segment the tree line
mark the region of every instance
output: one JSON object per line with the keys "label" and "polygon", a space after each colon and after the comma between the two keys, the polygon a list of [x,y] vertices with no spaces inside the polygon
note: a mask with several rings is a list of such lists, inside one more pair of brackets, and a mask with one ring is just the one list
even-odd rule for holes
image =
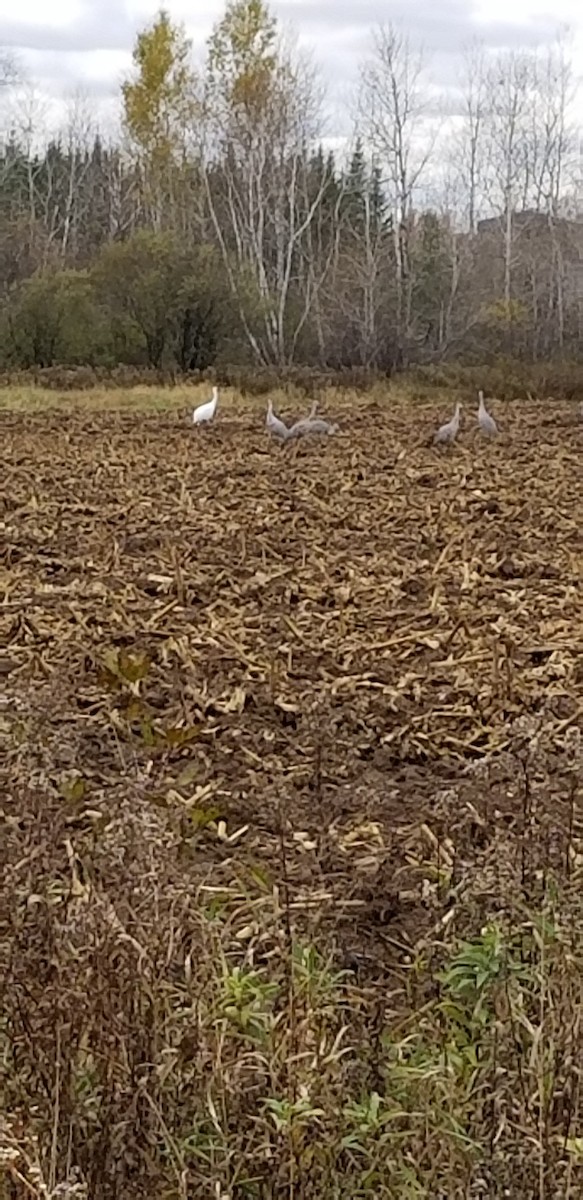
{"label": "tree line", "polygon": [[[459,86],[448,93],[449,109],[432,93],[421,56],[401,31],[387,24],[374,32],[355,101],[350,151],[335,154],[323,148],[321,95],[316,68],[287,42],[264,0],[229,0],[209,39],[204,71],[196,71],[185,31],[163,11],[136,37],[132,73],[121,88],[122,136],[115,143],[72,120],[66,132],[35,149],[33,139],[13,130],[0,145],[0,367],[142,364],[191,372],[224,363],[380,370],[458,359],[474,363],[504,353],[533,362],[554,355],[577,357],[583,313],[583,223],[579,221],[579,135],[570,118],[576,87],[565,41],[539,51],[490,55],[477,45],[468,50]],[[5,90],[9,89],[8,62],[3,60]]]}

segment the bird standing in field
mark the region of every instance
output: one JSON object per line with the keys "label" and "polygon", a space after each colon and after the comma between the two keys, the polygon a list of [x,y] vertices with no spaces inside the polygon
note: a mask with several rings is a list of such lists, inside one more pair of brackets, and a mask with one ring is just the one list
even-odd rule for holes
{"label": "bird standing in field", "polygon": [[486,409],[485,405],[483,392],[480,390],[478,393],[479,402],[478,415],[478,424],[481,431],[484,435],[491,437],[498,435],[498,428],[496,422]]}
{"label": "bird standing in field", "polygon": [[453,418],[448,422],[439,427],[433,438],[434,444],[446,445],[454,442],[459,431],[461,409],[461,405],[458,401]]}
{"label": "bird standing in field", "polygon": [[332,435],[338,432],[339,427],[321,418],[314,417],[310,417],[298,420],[289,430],[289,438],[295,438],[311,434],[315,434]]}
{"label": "bird standing in field", "polygon": [[193,412],[192,420],[194,425],[212,421],[216,412],[218,401],[218,389],[215,385],[212,390],[212,399],[204,404],[197,407]]}
{"label": "bird standing in field", "polygon": [[293,439],[310,434],[318,434],[331,435],[336,433],[339,429],[338,425],[329,422],[317,416],[318,409],[319,405],[317,400],[314,400],[308,417],[300,419],[293,424],[289,430],[289,437]]}
{"label": "bird standing in field", "polygon": [[266,428],[268,433],[272,436],[278,438],[283,441],[287,440],[290,432],[288,428],[282,420],[274,414],[271,398],[268,402],[268,406],[266,418]]}

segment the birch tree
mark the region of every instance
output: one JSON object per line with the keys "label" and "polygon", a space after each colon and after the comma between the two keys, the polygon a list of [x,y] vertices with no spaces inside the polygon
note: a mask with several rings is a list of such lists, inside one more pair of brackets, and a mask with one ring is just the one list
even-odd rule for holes
{"label": "birch tree", "polygon": [[381,168],[392,211],[396,294],[396,343],[398,365],[406,365],[412,336],[411,319],[411,230],[415,197],[428,163],[429,150],[424,132],[424,122],[427,112],[427,101],[424,87],[422,54],[412,48],[407,37],[390,24],[379,27],[374,33],[372,54],[363,65],[361,73],[361,127]]}
{"label": "birch tree", "polygon": [[[311,279],[310,286],[298,286],[303,243],[327,187],[325,175],[315,194],[310,192],[310,148],[317,133],[319,108],[315,79],[307,64],[283,45],[276,22],[263,0],[229,0],[224,16],[215,28],[208,46],[205,177],[209,209],[232,292],[237,301],[246,336],[258,362],[290,363],[310,312],[317,280]],[[250,288],[258,300],[255,315],[250,312]]]}
{"label": "birch tree", "polygon": [[503,287],[504,305],[509,320],[511,315],[514,215],[517,209],[524,206],[524,197],[528,189],[527,129],[533,82],[532,58],[525,54],[512,52],[498,56],[489,67],[486,78],[489,100],[489,152],[491,199],[496,210],[502,212],[504,235],[504,280]]}
{"label": "birch tree", "polygon": [[538,211],[545,212],[554,217],[558,215],[565,175],[574,145],[574,135],[569,123],[570,111],[574,93],[572,68],[565,42],[560,40],[556,45],[549,47],[541,54],[535,56],[533,62],[533,93],[528,126],[529,183],[529,203]]}
{"label": "birch tree", "polygon": [[460,91],[461,111],[460,127],[453,139],[455,166],[459,179],[462,204],[466,227],[472,235],[476,233],[478,216],[484,193],[486,164],[487,83],[484,49],[480,43],[474,43],[464,53]]}
{"label": "birch tree", "polygon": [[91,164],[90,150],[95,138],[95,130],[88,97],[78,90],[71,98],[68,108],[67,119],[62,139],[64,172],[61,186],[60,207],[61,213],[58,233],[61,254],[64,259],[69,253],[77,254],[83,230],[88,221],[87,194],[87,179]]}
{"label": "birch tree", "polygon": [[561,218],[561,203],[565,183],[573,163],[576,138],[570,123],[571,107],[574,93],[572,68],[566,39],[560,38],[557,43],[535,57],[533,75],[533,102],[530,109],[530,120],[528,133],[530,205],[547,218],[547,254],[539,254],[542,261],[539,268],[533,263],[539,282],[538,289],[533,286],[534,326],[536,338],[534,353],[550,351],[553,342],[563,347],[565,332],[565,255],[574,253],[565,225]]}

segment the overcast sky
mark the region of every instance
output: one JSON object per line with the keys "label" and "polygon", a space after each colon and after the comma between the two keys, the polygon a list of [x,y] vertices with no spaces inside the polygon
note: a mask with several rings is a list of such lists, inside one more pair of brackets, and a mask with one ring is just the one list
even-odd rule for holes
{"label": "overcast sky", "polygon": [[[574,37],[574,66],[583,75],[583,13],[580,0],[497,0],[271,0],[272,11],[299,35],[300,45],[310,48],[328,85],[328,134],[340,133],[347,117],[341,111],[355,81],[358,61],[366,51],[371,27],[387,19],[403,25],[413,41],[423,45],[436,83],[444,87],[454,82],[461,48],[476,36],[493,49],[528,47],[553,40],[560,26],[568,25]],[[52,100],[53,112],[63,107],[53,102],[80,89],[92,96],[96,117],[112,111],[111,99],[131,64],[131,50],[137,30],[152,19],[159,5],[141,0],[51,0],[0,0],[0,46],[13,50],[41,95]],[[184,22],[197,56],[202,57],[206,38],[223,10],[222,0],[165,0],[172,18]]]}

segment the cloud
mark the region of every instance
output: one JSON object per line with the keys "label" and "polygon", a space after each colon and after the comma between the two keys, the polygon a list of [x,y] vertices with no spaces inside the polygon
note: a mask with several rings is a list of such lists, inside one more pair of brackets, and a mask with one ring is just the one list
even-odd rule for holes
{"label": "cloud", "polygon": [[58,53],[39,50],[29,50],[26,55],[27,81],[56,99],[77,89],[97,100],[110,97],[119,92],[121,80],[127,73],[130,56],[123,50],[95,50],[84,52],[74,52]]}
{"label": "cloud", "polygon": [[283,21],[301,31],[300,45],[313,47],[328,82],[329,101],[327,107],[343,132],[348,126],[348,108],[357,86],[359,63],[364,62],[371,49],[371,34],[375,28],[389,20],[407,36],[412,47],[422,49],[435,93],[435,111],[443,111],[443,104],[437,93],[445,93],[445,104],[453,102],[446,96],[455,86],[464,49],[478,39],[488,51],[499,51],[533,47],[552,40],[557,33],[558,19],[545,14],[507,20],[495,13],[504,13],[504,0],[488,4],[488,9],[479,7],[479,0],[394,0],[389,7],[385,0],[274,0],[274,10]]}
{"label": "cloud", "polygon": [[[139,0],[138,4],[116,0],[79,0],[71,13],[65,13],[62,0],[47,20],[49,9],[45,0],[21,0],[21,15],[11,16],[0,14],[0,46],[14,53],[23,65],[30,79],[53,95],[73,86],[81,86],[94,96],[108,96],[118,89],[121,76],[130,69],[131,53],[137,33],[156,14],[147,0]],[[194,24],[184,13],[188,34],[192,37],[195,51],[200,51],[214,21],[221,11],[221,0],[209,0],[203,21],[196,17]],[[183,14],[175,10],[181,6],[175,1],[169,5],[173,19],[182,20]]]}
{"label": "cloud", "polygon": [[508,21],[498,18],[484,18],[476,3],[471,0],[440,0],[439,5],[432,0],[393,0],[389,10],[385,0],[278,0],[273,7],[280,15],[305,31],[313,31],[315,36],[334,37],[335,32],[351,32],[359,37],[368,36],[370,29],[389,20],[407,32],[412,43],[423,46],[430,52],[457,54],[467,42],[478,36],[488,46],[499,48],[536,44],[552,37],[557,29],[557,17],[538,15],[523,21]]}
{"label": "cloud", "polygon": [[[23,0],[24,16],[9,17],[0,13],[0,45],[17,49],[46,51],[60,54],[89,52],[96,50],[131,50],[138,30],[155,17],[155,9],[148,2],[133,7],[130,13],[128,4],[114,0],[81,0],[73,17],[67,21],[59,20],[59,10],[47,21],[48,6],[41,0]],[[220,0],[210,0],[206,10],[210,16],[193,20],[187,12],[182,14],[176,1],[169,6],[172,18],[179,21],[184,20],[191,32],[206,31],[221,10]]]}
{"label": "cloud", "polygon": [[342,95],[356,81],[359,61],[365,59],[371,47],[371,34],[375,27],[389,20],[407,35],[412,46],[422,49],[434,84],[446,89],[454,85],[463,50],[475,40],[480,40],[488,51],[534,47],[552,40],[557,32],[558,19],[545,15],[537,15],[521,21],[483,15],[477,4],[465,0],[395,0],[388,9],[385,0],[276,0],[275,9],[280,17],[302,30],[302,44],[312,44],[320,55],[334,97]]}
{"label": "cloud", "polygon": [[[271,0],[274,15],[297,31],[301,48],[309,48],[321,69],[320,76],[328,88],[328,132],[344,132],[347,125],[347,108],[357,83],[358,65],[370,47],[370,30],[388,18],[407,32],[413,45],[423,45],[431,67],[431,77],[438,88],[449,89],[454,83],[462,48],[478,36],[491,49],[516,48],[551,40],[559,19],[543,14],[504,19],[504,0],[488,0],[488,7],[479,7],[485,0],[394,0],[388,8],[386,0]],[[15,52],[28,68],[30,77],[51,97],[80,87],[100,101],[117,93],[122,76],[129,70],[131,50],[138,30],[153,17],[154,9],[149,0],[57,0],[51,10],[44,0],[21,0],[13,16],[0,15],[0,45]],[[192,15],[192,0],[167,0],[173,19],[184,21],[199,63],[202,59],[205,40],[224,7],[224,0],[208,0],[202,12]]]}
{"label": "cloud", "polygon": [[111,0],[96,0],[96,3],[85,3],[78,18],[65,25],[50,23],[41,19],[33,22],[2,16],[0,20],[0,44],[9,48],[63,54],[96,50],[124,50],[131,46],[135,33],[134,25],[129,19],[123,7],[117,5]]}

